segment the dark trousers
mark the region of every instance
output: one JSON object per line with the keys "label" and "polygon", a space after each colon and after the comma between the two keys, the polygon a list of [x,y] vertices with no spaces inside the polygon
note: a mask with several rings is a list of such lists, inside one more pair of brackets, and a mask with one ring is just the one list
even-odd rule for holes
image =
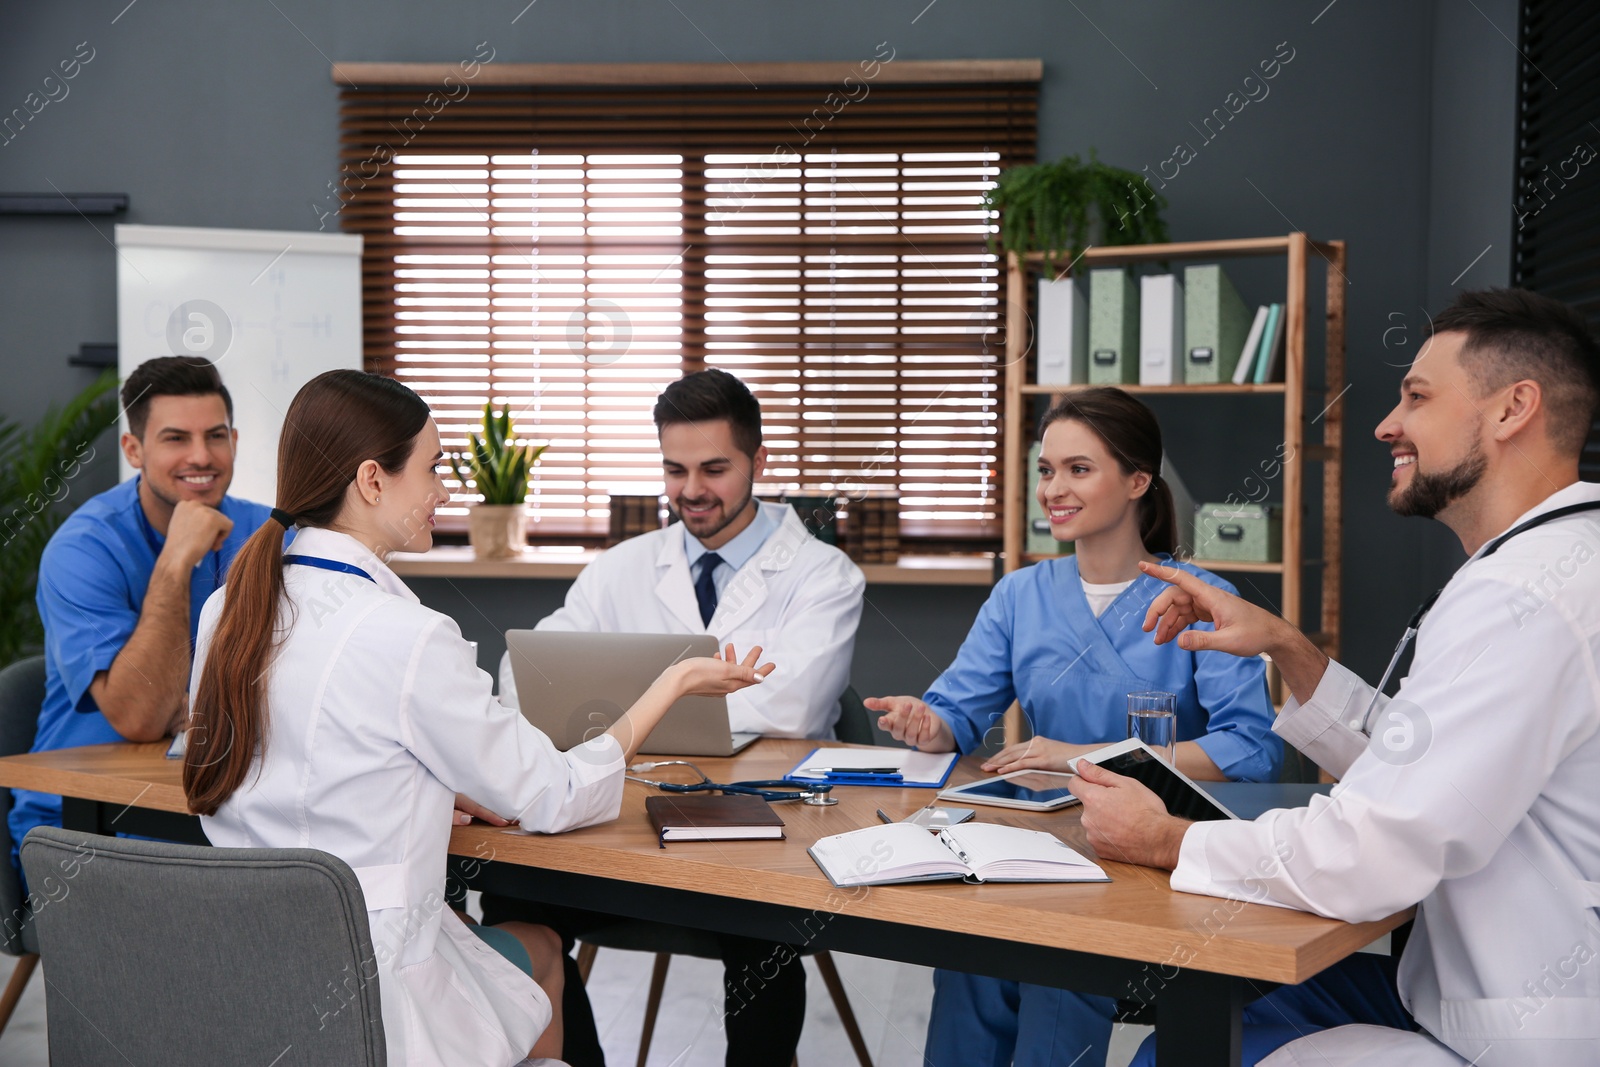
{"label": "dark trousers", "polygon": [[[793,1062],[805,1016],[805,974],[801,958],[790,946],[740,936],[717,934],[724,968],[724,1022],[728,1043],[725,1067],[788,1067]],[[564,952],[565,985],[562,1008],[565,1028],[563,1059],[573,1067],[605,1067],[589,999],[570,953],[575,941],[587,933],[618,921],[616,917],[580,909],[540,904],[486,893],[481,897],[486,926],[506,921],[521,921],[546,925],[561,935]]]}

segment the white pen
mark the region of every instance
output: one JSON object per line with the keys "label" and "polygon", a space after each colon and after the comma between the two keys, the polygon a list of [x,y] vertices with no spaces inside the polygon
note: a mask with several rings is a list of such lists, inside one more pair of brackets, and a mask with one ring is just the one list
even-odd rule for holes
{"label": "white pen", "polygon": [[970,858],[950,836],[944,832],[939,833],[940,840],[947,845],[964,864],[971,864]]}

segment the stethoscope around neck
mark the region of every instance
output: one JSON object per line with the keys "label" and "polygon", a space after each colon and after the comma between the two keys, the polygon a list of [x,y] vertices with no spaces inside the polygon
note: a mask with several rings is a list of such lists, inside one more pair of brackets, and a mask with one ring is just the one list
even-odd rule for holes
{"label": "stethoscope around neck", "polygon": [[[1408,622],[1407,626],[1395,649],[1361,721],[1360,730],[1364,733],[1369,731],[1371,719],[1400,660],[1419,631],[1423,621],[1444,591],[1442,586],[1425,599]],[[1474,560],[1486,558],[1515,536],[1553,520],[1577,513],[1600,510],[1600,499],[1557,508],[1528,520],[1490,541]]]}

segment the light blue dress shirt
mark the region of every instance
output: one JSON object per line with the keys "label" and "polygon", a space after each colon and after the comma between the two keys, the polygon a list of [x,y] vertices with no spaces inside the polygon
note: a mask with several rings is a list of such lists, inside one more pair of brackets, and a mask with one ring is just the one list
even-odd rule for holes
{"label": "light blue dress shirt", "polygon": [[[777,505],[758,502],[757,514],[749,526],[715,552],[724,563],[713,572],[713,582],[719,602],[728,584],[737,572],[758,553],[764,543],[781,525],[784,509],[790,505]],[[710,551],[685,526],[683,532],[687,561],[697,581],[700,575],[700,561]]]}

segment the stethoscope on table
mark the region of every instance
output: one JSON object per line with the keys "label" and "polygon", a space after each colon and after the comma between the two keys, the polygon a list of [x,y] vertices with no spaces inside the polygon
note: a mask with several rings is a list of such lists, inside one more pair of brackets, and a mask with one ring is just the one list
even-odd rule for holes
{"label": "stethoscope on table", "polygon": [[[1361,733],[1368,733],[1372,716],[1403,654],[1420,629],[1422,622],[1444,591],[1442,587],[1429,596],[1414,613],[1395,649],[1360,723]],[[1583,503],[1565,506],[1537,516],[1520,524],[1489,542],[1473,561],[1492,555],[1506,542],[1519,534],[1550,521],[1572,514],[1600,509],[1600,501],[1589,501]]]}
{"label": "stethoscope on table", "polygon": [[[716,783],[695,764],[685,760],[665,760],[635,763],[627,767],[626,779],[674,793],[718,792],[729,794],[757,796],[769,802],[800,800],[809,805],[820,806],[836,805],[839,800],[828,795],[832,788],[832,783],[780,779],[749,781],[730,783]],[[687,783],[652,780],[637,776],[636,772],[645,772],[668,766],[683,766],[689,768],[700,777],[700,781]]]}

